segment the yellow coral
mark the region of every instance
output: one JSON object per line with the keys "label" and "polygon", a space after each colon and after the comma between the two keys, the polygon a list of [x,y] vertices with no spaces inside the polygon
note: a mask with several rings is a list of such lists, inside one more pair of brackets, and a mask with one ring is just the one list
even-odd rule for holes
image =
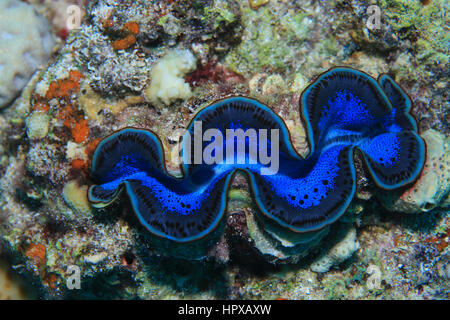
{"label": "yellow coral", "polygon": [[68,205],[78,213],[83,214],[88,214],[92,211],[89,203],[87,199],[87,194],[88,186],[84,185],[80,186],[75,180],[71,180],[65,185],[63,189],[63,195],[64,199]]}
{"label": "yellow coral", "polygon": [[84,93],[79,96],[79,104],[82,109],[89,120],[99,120],[99,112],[104,109],[108,109],[114,114],[118,113],[130,105],[139,103],[143,101],[143,97],[131,95],[123,99],[118,100],[113,102],[108,101],[104,99],[98,94],[94,92],[91,88],[87,86],[81,91]]}

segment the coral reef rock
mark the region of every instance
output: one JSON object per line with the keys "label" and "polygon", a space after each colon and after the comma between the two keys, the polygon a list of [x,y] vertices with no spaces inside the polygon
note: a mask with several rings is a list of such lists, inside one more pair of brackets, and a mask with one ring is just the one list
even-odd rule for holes
{"label": "coral reef rock", "polygon": [[350,228],[343,239],[337,243],[327,252],[320,256],[317,260],[312,263],[310,267],[312,271],[316,272],[321,273],[327,272],[331,267],[339,264],[351,257],[359,248],[360,246],[356,236],[357,236],[356,229],[354,228]]}
{"label": "coral reef rock", "polygon": [[445,199],[448,195],[450,191],[450,154],[449,139],[446,140],[444,135],[432,129],[423,132],[422,136],[426,142],[427,146],[427,157],[425,166],[419,179],[409,188],[401,193],[397,192],[383,192],[380,196],[381,202],[388,210],[409,213],[414,213],[431,210],[438,206],[444,207],[449,204]]}

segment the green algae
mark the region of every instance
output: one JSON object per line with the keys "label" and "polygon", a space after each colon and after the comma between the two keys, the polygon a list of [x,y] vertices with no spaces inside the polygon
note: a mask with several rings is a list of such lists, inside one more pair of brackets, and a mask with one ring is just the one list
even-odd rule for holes
{"label": "green algae", "polygon": [[181,33],[182,29],[180,25],[181,23],[179,19],[170,14],[168,14],[163,16],[158,20],[157,25],[161,26],[164,30],[166,33],[175,38]]}
{"label": "green algae", "polygon": [[157,22],[157,26],[158,25],[163,27],[167,22],[169,18],[169,16],[167,15],[163,15],[165,16],[160,17]]}
{"label": "green algae", "polygon": [[324,283],[325,289],[327,293],[327,299],[330,300],[335,300],[344,299],[348,296],[348,292],[346,288],[346,283],[343,279],[337,278],[339,279],[335,279],[331,278],[332,279],[327,279]]}
{"label": "green algae", "polygon": [[330,34],[330,36],[326,38],[322,41],[319,44],[318,49],[319,53],[326,55],[332,56],[336,56],[337,55],[339,50],[338,47],[338,43],[336,39],[332,36]]}
{"label": "green algae", "polygon": [[366,281],[364,280],[364,276],[366,272],[366,268],[365,268],[360,264],[356,264],[355,267],[355,271],[351,279],[352,282],[357,282],[363,285],[365,285]]}
{"label": "green algae", "polygon": [[261,72],[266,69],[284,72],[295,58],[299,45],[308,38],[309,24],[303,22],[307,16],[307,13],[295,13],[289,12],[281,16],[272,12],[269,7],[264,7],[257,10],[253,10],[249,8],[242,9],[242,22],[244,26],[244,30],[241,43],[237,46],[229,53],[224,62],[231,70],[241,74]]}
{"label": "green algae", "polygon": [[233,202],[239,203],[241,205],[249,205],[253,202],[252,201],[248,193],[248,191],[240,189],[231,189],[228,194],[228,201]]}
{"label": "green algae", "polygon": [[417,59],[426,65],[447,64],[449,60],[450,36],[448,29],[449,20],[446,14],[449,9],[449,1],[435,0],[424,6],[419,0],[381,0],[380,5],[385,18],[388,24],[399,34],[402,39],[417,39],[414,46],[417,53]]}
{"label": "green algae", "polygon": [[221,1],[217,1],[214,6],[209,7],[205,7],[203,11],[204,15],[201,19],[204,21],[214,21],[214,29],[218,28],[223,24],[227,25],[232,23],[236,20],[236,16],[231,9],[228,3]]}

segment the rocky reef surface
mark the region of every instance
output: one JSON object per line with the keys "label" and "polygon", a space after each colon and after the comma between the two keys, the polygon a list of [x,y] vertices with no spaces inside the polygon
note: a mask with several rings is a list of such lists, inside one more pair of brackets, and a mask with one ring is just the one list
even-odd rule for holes
{"label": "rocky reef surface", "polygon": [[[50,24],[49,30],[41,34],[42,40],[52,31],[59,49],[31,78],[15,100],[0,112],[0,248],[15,270],[28,280],[43,298],[202,299],[216,298],[249,299],[448,299],[450,286],[450,180],[450,122],[448,88],[450,39],[447,0],[409,1],[404,0],[350,1],[199,0],[193,1],[96,0],[92,1],[30,1],[22,6],[46,17]],[[316,76],[334,66],[347,66],[359,69],[375,77],[386,72],[401,85],[413,101],[412,113],[417,120],[420,134],[427,143],[427,160],[422,174],[414,184],[395,192],[384,192],[376,188],[361,164],[358,168],[357,195],[345,215],[330,228],[328,236],[313,250],[304,255],[291,254],[289,239],[276,238],[261,229],[255,215],[257,209],[250,196],[248,183],[243,176],[237,176],[231,187],[223,236],[210,249],[205,260],[179,259],[164,243],[155,244],[137,220],[125,198],[106,209],[93,209],[87,200],[92,155],[100,140],[114,131],[127,126],[151,129],[163,138],[167,166],[172,174],[179,175],[178,164],[179,138],[195,112],[214,100],[232,95],[250,96],[268,105],[285,120],[297,151],[305,156],[309,152],[305,130],[300,120],[298,103],[301,92]],[[81,27],[67,30],[65,11],[68,5],[79,5],[83,15]],[[73,266],[78,266],[81,277],[81,289],[69,289]],[[379,26],[368,26],[371,16],[366,9],[375,4],[380,10]],[[0,50],[0,61],[9,56]],[[18,36],[10,41],[23,41]]]}

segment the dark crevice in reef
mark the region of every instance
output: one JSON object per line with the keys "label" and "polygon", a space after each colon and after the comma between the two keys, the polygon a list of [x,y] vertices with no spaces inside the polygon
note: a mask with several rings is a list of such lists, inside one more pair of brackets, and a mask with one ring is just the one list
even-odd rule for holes
{"label": "dark crevice in reef", "polygon": [[211,291],[216,298],[223,299],[228,298],[228,292],[229,282],[226,274],[226,270],[225,266],[210,260],[192,261],[171,257],[165,257],[151,254],[147,251],[139,253],[139,258],[141,258],[149,277],[154,284],[158,286],[163,285],[167,285],[179,292],[182,292],[187,295],[202,292]]}
{"label": "dark crevice in reef", "polygon": [[393,214],[387,210],[380,206],[379,207],[377,213],[381,222],[391,225],[398,225],[402,227],[411,231],[416,232],[433,233],[435,229],[442,219],[444,215],[448,214],[448,213],[439,209],[435,209],[431,211],[420,214],[404,214],[406,213]]}
{"label": "dark crevice in reef", "polygon": [[49,187],[54,189],[55,185],[48,177],[34,175],[29,171],[25,169],[23,173],[24,178],[20,182],[14,191],[15,191],[15,195],[16,201],[23,204],[31,211],[38,211],[44,206],[46,202],[46,198],[42,191]]}
{"label": "dark crevice in reef", "polygon": [[[65,233],[66,233],[72,229],[72,228],[68,222],[55,219],[52,215],[48,214],[47,213],[44,217],[44,226],[42,230],[42,232],[46,239],[52,240],[56,240],[63,237]],[[82,230],[78,230],[76,231],[80,231]]]}
{"label": "dark crevice in reef", "polygon": [[38,199],[33,198],[29,196],[28,195],[26,191],[20,188],[16,188],[16,198],[17,202],[23,203],[28,209],[32,211],[36,211],[43,206],[42,202]]}
{"label": "dark crevice in reef", "polygon": [[125,219],[130,223],[133,228],[139,225],[135,219],[133,219],[134,214],[128,199],[123,197],[119,197],[119,199],[106,208],[93,208],[94,213],[93,218],[96,223],[106,223],[111,224],[116,222],[120,219]]}
{"label": "dark crevice in reef", "polygon": [[135,280],[132,272],[115,266],[114,268],[106,272],[97,273],[96,276],[81,277],[82,289],[78,290],[77,289],[69,290],[67,289],[63,295],[65,299],[72,299],[83,300],[87,299],[91,300],[93,299],[100,300],[123,299],[137,299],[136,289],[139,284]]}
{"label": "dark crevice in reef", "polygon": [[255,247],[253,241],[249,236],[247,226],[245,214],[242,210],[234,213],[229,216],[227,226],[225,230],[225,236],[230,248],[229,251],[230,258],[229,267],[238,267],[240,271],[246,274],[258,276],[263,276],[276,271],[280,268],[270,263],[262,257]]}

